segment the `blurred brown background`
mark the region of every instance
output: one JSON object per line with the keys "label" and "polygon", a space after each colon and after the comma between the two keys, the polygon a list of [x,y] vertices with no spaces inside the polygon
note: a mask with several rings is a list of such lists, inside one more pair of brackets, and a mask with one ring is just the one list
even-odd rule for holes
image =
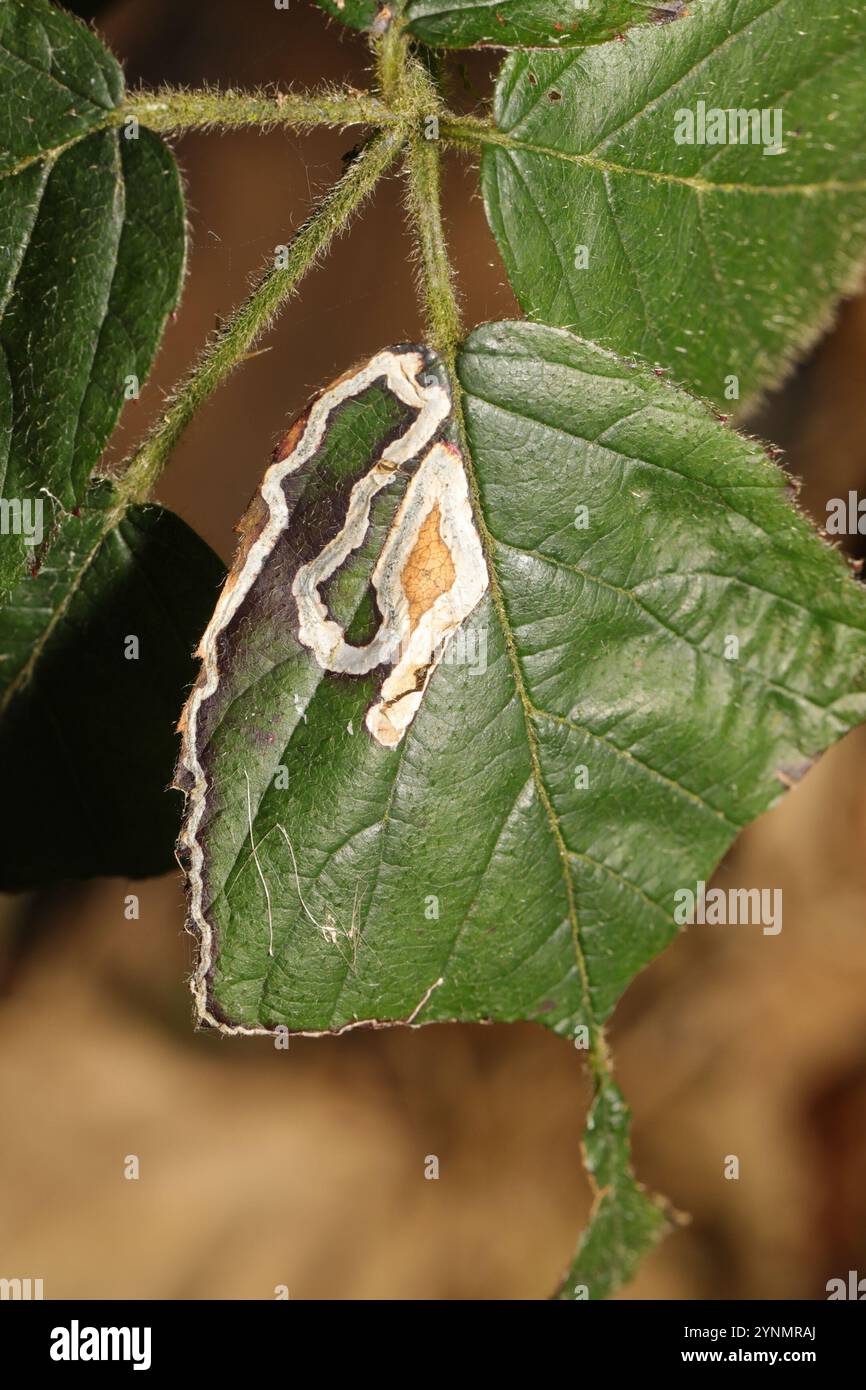
{"label": "blurred brown background", "polygon": [[[288,1053],[263,1040],[225,1040],[192,1031],[186,982],[192,959],[178,875],[140,884],[141,920],[124,920],[125,882],[103,881],[0,904],[0,1276],[43,1277],[46,1297],[267,1298],[283,1283],[293,1298],[541,1298],[549,1294],[570,1257],[590,1200],[578,1152],[588,1088],[571,1047],[533,1026],[356,1032],[334,1040],[293,1040]],[[826,1279],[866,1265],[866,813],[861,788],[866,766],[866,730],[839,745],[780,806],[740,839],[719,881],[784,889],[784,928],[779,937],[695,927],[638,979],[619,1008],[612,1032],[620,1079],[634,1108],[636,1161],[640,1176],[694,1218],[653,1256],[625,1296],[655,1298],[823,1298]],[[259,355],[240,369],[187,432],[163,480],[159,493],[228,560],[236,521],[260,478],[274,440],[311,391],[377,347],[419,335],[398,179],[391,179],[326,264],[309,278]],[[188,135],[175,145],[187,182],[192,238],[189,285],[140,405],[128,408],[115,458],[123,455],[253,274],[301,222],[312,197],[338,175],[352,134]],[[122,0],[96,7],[100,30],[127,66],[130,84],[367,82],[365,45],[300,0],[284,13],[265,0]],[[812,515],[823,520],[826,499],[866,487],[866,443],[862,428],[866,358],[866,301],[853,301],[794,381],[747,425],[785,447]],[[472,164],[449,160],[447,215],[470,323],[516,312],[480,207]],[[458,101],[470,107],[487,89],[491,60],[477,57],[455,75]],[[124,1158],[139,1155],[140,1181],[123,1179]],[[439,1156],[440,1181],[424,1181],[426,1155]],[[729,1154],[740,1157],[739,1182],[722,1175]]]}

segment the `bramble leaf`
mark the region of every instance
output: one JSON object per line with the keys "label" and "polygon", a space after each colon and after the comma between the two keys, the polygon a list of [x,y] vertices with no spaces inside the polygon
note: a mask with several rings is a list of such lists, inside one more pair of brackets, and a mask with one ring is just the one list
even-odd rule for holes
{"label": "bramble leaf", "polygon": [[5,99],[0,111],[0,177],[11,175],[33,161],[56,156],[64,146],[104,124],[107,116],[121,103],[125,86],[119,65],[90,29],[46,0],[4,0],[0,8],[0,81]]}
{"label": "bramble leaf", "polygon": [[379,0],[314,0],[314,3],[332,17],[338,19],[351,28],[363,31],[369,29],[374,23],[381,8]]}
{"label": "bramble leaf", "polygon": [[405,15],[409,31],[431,46],[462,48],[473,46],[566,48],[594,44],[614,38],[633,25],[650,22],[665,23],[678,19],[686,8],[684,0],[595,0],[584,6],[564,0],[448,0],[408,0]]}
{"label": "bramble leaf", "polygon": [[108,128],[124,93],[121,71],[88,28],[41,0],[6,0],[0,7],[0,79],[9,98],[0,112],[0,421],[3,426],[0,491],[16,515],[5,517],[0,544],[0,596],[20,578],[28,555],[47,538],[62,512],[78,504],[125,400],[136,396],[147,375],[166,320],[180,294],[185,250],[183,199],[174,156],[156,136],[134,124]]}
{"label": "bramble leaf", "polygon": [[[391,551],[404,555],[402,616],[416,601],[420,547],[429,596],[473,579],[471,548],[452,546],[446,524],[406,532],[441,504],[416,457],[388,474],[347,555],[339,545],[382,449],[399,450],[414,419],[381,378],[353,392],[342,378],[289,433],[291,469],[269,476],[246,522],[237,565],[204,641],[205,664],[185,716],[186,738],[179,779],[189,796],[182,846],[189,870],[192,923],[203,941],[195,988],[200,1018],[230,1031],[334,1031],[366,1024],[532,1019],[574,1039],[584,1030],[597,1086],[587,1154],[600,1190],[594,1219],[564,1293],[585,1282],[592,1297],[609,1292],[664,1229],[666,1216],[637,1186],[629,1168],[626,1112],[609,1074],[602,1028],[627,984],[676,935],[675,893],[706,881],[741,827],[777,800],[797,769],[866,716],[866,600],[841,559],[786,502],[786,477],[755,444],[723,428],[708,408],[653,375],[561,330],[506,322],[475,330],[459,357],[475,518],[490,584],[434,668],[414,718],[392,747],[370,735],[395,656],[357,671],[333,656],[375,640]],[[321,665],[308,629],[318,623],[331,644]],[[443,417],[437,437],[453,451],[453,427]],[[344,557],[329,578],[320,565]],[[309,574],[324,577],[311,596]]]}
{"label": "bramble leaf", "polygon": [[[466,48],[474,46],[562,48],[595,44],[615,37],[632,25],[649,22],[664,24],[680,17],[686,9],[685,0],[596,0],[584,7],[567,0],[449,0],[407,0],[404,11],[405,25],[411,34],[432,47]],[[314,0],[328,14],[355,29],[366,30],[386,20],[385,10],[394,11],[396,7],[377,0]]]}
{"label": "bramble leaf", "polygon": [[497,87],[495,121],[483,158],[482,181],[487,213],[512,283],[527,314],[664,366],[686,385],[715,402],[742,401],[775,382],[827,324],[834,302],[859,281],[866,247],[866,149],[862,137],[862,76],[866,59],[866,6],[848,1],[825,8],[809,0],[708,0],[674,25],[633,29],[623,41],[578,53],[513,55],[503,67]]}

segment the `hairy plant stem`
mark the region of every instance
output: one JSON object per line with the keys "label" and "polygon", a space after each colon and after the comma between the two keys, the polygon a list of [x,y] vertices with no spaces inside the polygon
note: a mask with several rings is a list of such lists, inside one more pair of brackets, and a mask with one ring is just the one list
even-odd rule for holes
{"label": "hairy plant stem", "polygon": [[439,149],[435,143],[414,132],[409,143],[407,157],[407,200],[416,235],[419,266],[419,285],[425,317],[427,342],[440,354],[453,374],[457,351],[463,332],[454,274],[448,253],[441,213],[441,174]]}
{"label": "hairy plant stem", "polygon": [[352,88],[325,87],[309,92],[283,92],[263,89],[252,92],[213,88],[192,90],[165,87],[154,90],[132,91],[111,118],[111,123],[122,125],[131,117],[153,130],[163,133],[176,133],[191,129],[231,129],[249,127],[264,129],[280,126],[302,129],[323,126],[342,128],[354,125],[382,127],[398,123],[398,115],[375,96]]}
{"label": "hairy plant stem", "polygon": [[418,114],[407,148],[406,166],[408,206],[416,240],[419,265],[419,286],[425,317],[428,342],[435,348],[454,377],[457,351],[463,331],[455,278],[448,251],[442,217],[441,172],[440,148],[436,138],[427,139],[422,121],[434,136],[441,109],[440,98],[428,74],[418,62],[413,62],[408,74],[412,90],[414,107]]}
{"label": "hairy plant stem", "polygon": [[205,348],[193,370],[177,390],[166,412],[134,457],[115,490],[120,507],[148,498],[175,444],[199,408],[256,343],[303,276],[345,226],[405,145],[406,131],[401,123],[372,137],[289,242],[283,261],[266,269],[246,299]]}
{"label": "hairy plant stem", "polygon": [[408,40],[403,30],[401,18],[395,17],[375,46],[375,57],[376,77],[381,99],[390,108],[405,108],[407,64],[409,52]]}
{"label": "hairy plant stem", "polygon": [[446,111],[440,123],[440,133],[445,143],[461,146],[477,147],[486,143],[495,143],[499,134],[493,122],[486,119],[469,115],[457,117]]}

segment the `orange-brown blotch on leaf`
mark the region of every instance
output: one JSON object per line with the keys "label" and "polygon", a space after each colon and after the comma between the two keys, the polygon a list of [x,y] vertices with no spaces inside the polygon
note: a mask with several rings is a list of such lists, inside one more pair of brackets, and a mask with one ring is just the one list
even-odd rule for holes
{"label": "orange-brown blotch on leaf", "polygon": [[455,582],[456,572],[451,553],[442,538],[440,528],[441,515],[438,501],[427,515],[420,529],[417,540],[407,560],[401,576],[402,586],[409,604],[410,630],[414,630],[424,613],[428,611],[439,596],[449,591]]}

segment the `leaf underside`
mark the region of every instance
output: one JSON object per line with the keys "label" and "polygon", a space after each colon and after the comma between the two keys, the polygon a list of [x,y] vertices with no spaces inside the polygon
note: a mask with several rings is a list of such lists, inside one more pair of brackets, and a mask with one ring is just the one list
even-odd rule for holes
{"label": "leaf underside", "polygon": [[671,0],[597,0],[583,8],[564,0],[498,0],[493,5],[487,0],[408,0],[405,11],[406,22],[411,33],[429,45],[462,48],[478,45],[502,47],[532,47],[561,49],[598,43],[614,38],[633,25],[647,22],[664,23],[679,18],[686,4]]}
{"label": "leaf underside", "polygon": [[[472,46],[562,48],[595,44],[616,37],[635,24],[650,22],[664,24],[680,17],[686,8],[685,0],[594,0],[584,8],[564,0],[439,0],[407,0],[403,14],[408,32],[432,47],[467,48]],[[370,30],[386,9],[395,9],[375,0],[313,0],[325,12],[355,30]],[[692,0],[693,7],[705,0]]]}
{"label": "leaf underside", "polygon": [[[210,550],[179,518],[156,506],[136,507],[104,535],[112,494],[107,483],[92,484],[80,515],[66,518],[37,577],[19,585],[0,614],[0,702],[0,757],[8,787],[14,787],[15,814],[7,818],[0,853],[0,890],[11,891],[64,878],[114,874],[135,877],[168,871],[174,863],[173,853],[180,820],[180,797],[167,791],[177,753],[176,725],[183,697],[196,671],[191,652],[212,607],[225,570]],[[127,659],[129,636],[138,639],[138,659]]]}
{"label": "leaf underside", "polygon": [[[837,297],[858,284],[866,245],[866,149],[862,137],[862,75],[866,61],[866,6],[846,0],[827,9],[811,0],[708,0],[672,25],[632,29],[624,41],[578,53],[513,55],[504,66],[497,86],[494,141],[482,156],[482,185],[489,220],[515,291],[527,315],[577,332],[625,354],[636,353],[671,370],[678,379],[712,401],[743,400],[776,382],[826,325]],[[782,153],[772,155],[773,125],[753,144],[751,117],[747,144],[676,143],[681,111],[697,113],[700,101],[707,110],[781,112]]]}
{"label": "leaf underside", "polygon": [[344,24],[356,30],[367,30],[373,25],[381,8],[379,0],[314,0],[315,4],[333,18],[339,19]]}

